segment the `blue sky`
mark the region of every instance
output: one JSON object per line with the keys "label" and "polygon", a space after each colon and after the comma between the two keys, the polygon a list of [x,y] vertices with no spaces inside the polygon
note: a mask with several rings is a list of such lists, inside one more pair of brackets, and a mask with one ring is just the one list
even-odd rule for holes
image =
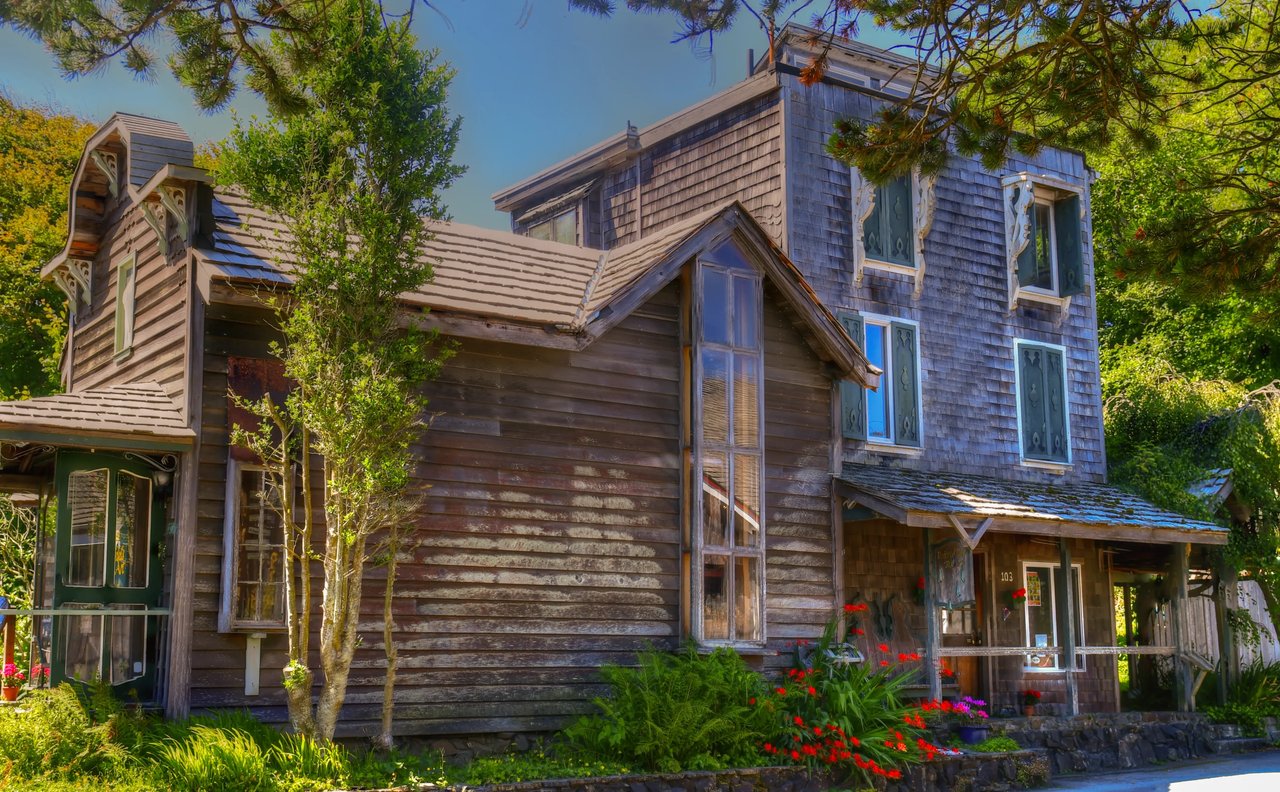
{"label": "blue sky", "polygon": [[[610,21],[568,11],[563,0],[438,0],[439,13],[419,7],[414,26],[424,45],[435,47],[458,71],[449,101],[453,111],[464,118],[457,160],[469,170],[445,197],[455,220],[496,228],[508,228],[507,217],[492,210],[491,193],[624,129],[628,120],[642,127],[727,88],[745,77],[748,47],[762,55],[766,40],[752,18],[742,16],[731,33],[716,38],[712,54],[695,50],[687,43],[670,43],[678,26],[673,16],[635,15],[621,8]],[[179,122],[197,142],[222,138],[232,125],[231,111],[205,115],[195,108],[188,93],[161,67],[152,81],[137,81],[116,63],[99,73],[69,81],[62,79],[42,46],[8,29],[0,30],[0,86],[17,99],[54,105],[100,123],[118,109]],[[264,107],[257,98],[242,92],[231,105],[240,114],[262,113]]]}

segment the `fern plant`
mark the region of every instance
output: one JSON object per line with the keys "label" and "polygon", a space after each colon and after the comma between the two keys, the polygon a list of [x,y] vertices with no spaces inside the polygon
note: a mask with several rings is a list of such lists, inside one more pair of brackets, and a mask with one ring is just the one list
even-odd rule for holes
{"label": "fern plant", "polygon": [[594,701],[601,714],[581,718],[562,733],[572,745],[590,754],[648,770],[666,772],[721,769],[731,766],[750,766],[762,762],[760,747],[772,728],[771,715],[755,703],[764,696],[763,679],[748,668],[743,660],[731,650],[723,648],[702,655],[691,645],[674,654],[650,649],[639,654],[637,667],[605,666],[601,672],[612,693]]}

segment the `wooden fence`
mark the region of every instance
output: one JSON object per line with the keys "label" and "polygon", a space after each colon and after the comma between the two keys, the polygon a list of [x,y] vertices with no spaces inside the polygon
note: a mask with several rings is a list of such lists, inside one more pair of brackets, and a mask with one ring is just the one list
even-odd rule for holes
{"label": "wooden fence", "polygon": [[[1237,650],[1242,667],[1260,656],[1265,664],[1280,662],[1280,643],[1273,628],[1257,581],[1240,581],[1238,607],[1248,613],[1262,633],[1262,641],[1258,647],[1239,646]],[[1217,621],[1213,601],[1210,597],[1190,597],[1183,612],[1183,641],[1187,650],[1199,654],[1216,664],[1219,656]],[[1171,610],[1167,605],[1150,617],[1154,620],[1152,642],[1161,645],[1172,645]]]}

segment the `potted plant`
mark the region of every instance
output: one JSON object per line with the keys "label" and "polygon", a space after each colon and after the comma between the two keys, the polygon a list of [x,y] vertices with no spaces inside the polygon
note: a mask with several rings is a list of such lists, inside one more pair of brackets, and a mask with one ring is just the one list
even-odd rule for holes
{"label": "potted plant", "polygon": [[13,663],[7,663],[3,666],[2,675],[2,683],[0,687],[5,701],[16,701],[22,686],[26,679],[26,674]]}
{"label": "potted plant", "polygon": [[1023,714],[1028,717],[1035,715],[1036,706],[1039,702],[1041,698],[1041,692],[1033,689],[1027,689],[1020,692],[1023,708]]}
{"label": "potted plant", "polygon": [[948,714],[951,720],[956,721],[958,728],[958,735],[965,744],[976,744],[986,739],[989,733],[989,727],[987,723],[989,716],[985,710],[986,702],[966,696],[961,699],[952,703]]}

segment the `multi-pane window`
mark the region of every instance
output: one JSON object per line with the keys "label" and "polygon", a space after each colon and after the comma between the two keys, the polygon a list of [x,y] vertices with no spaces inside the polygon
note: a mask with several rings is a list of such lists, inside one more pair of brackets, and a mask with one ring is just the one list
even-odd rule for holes
{"label": "multi-pane window", "polygon": [[226,525],[223,605],[220,623],[223,630],[277,628],[283,625],[285,612],[284,574],[286,567],[284,526],[281,518],[278,491],[265,469],[232,461],[229,473]]}
{"label": "multi-pane window", "polygon": [[[1026,598],[1024,602],[1025,647],[1061,647],[1060,623],[1064,620],[1067,598],[1060,564],[1027,562],[1023,566],[1023,585],[1026,591]],[[1080,565],[1072,565],[1071,572],[1072,629],[1075,646],[1083,646],[1084,626]],[[1060,670],[1063,666],[1060,654],[1034,653],[1026,655],[1025,664],[1027,670],[1045,671]],[[1083,656],[1077,656],[1075,665],[1078,669],[1083,663]]]}
{"label": "multi-pane window", "polygon": [[762,288],[758,272],[747,264],[729,243],[698,263],[696,281],[693,439],[694,443],[692,544],[695,635],[704,642],[763,642],[764,489],[763,444],[763,358],[761,334]]}
{"label": "multi-pane window", "polygon": [[123,355],[131,350],[133,340],[136,284],[136,256],[132,256],[120,262],[117,268],[117,282],[115,306],[114,351],[115,355]]}
{"label": "multi-pane window", "polygon": [[861,346],[869,362],[883,371],[879,389],[871,390],[850,382],[841,383],[842,413],[842,433],[845,437],[908,447],[920,447],[922,434],[920,408],[918,328],[914,323],[864,315],[842,313],[839,318],[849,336]]}
{"label": "multi-pane window", "polygon": [[567,244],[577,244],[578,209],[575,207],[528,226],[527,235],[532,238],[559,242]]}
{"label": "multi-pane window", "polygon": [[1016,377],[1021,450],[1022,459],[1066,464],[1070,462],[1069,410],[1064,348],[1056,346],[1022,341],[1016,341],[1014,346],[1016,361]]}

